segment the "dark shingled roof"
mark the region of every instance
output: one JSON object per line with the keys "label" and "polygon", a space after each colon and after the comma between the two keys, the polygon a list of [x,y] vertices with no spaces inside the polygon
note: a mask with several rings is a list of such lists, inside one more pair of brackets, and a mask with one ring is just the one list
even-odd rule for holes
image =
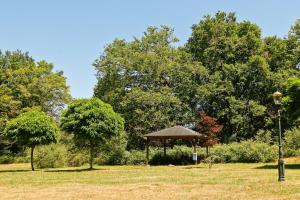
{"label": "dark shingled roof", "polygon": [[144,137],[151,138],[177,138],[181,139],[188,138],[197,138],[201,135],[200,134],[190,129],[180,126],[173,126],[175,127],[168,128],[155,132],[144,135]]}

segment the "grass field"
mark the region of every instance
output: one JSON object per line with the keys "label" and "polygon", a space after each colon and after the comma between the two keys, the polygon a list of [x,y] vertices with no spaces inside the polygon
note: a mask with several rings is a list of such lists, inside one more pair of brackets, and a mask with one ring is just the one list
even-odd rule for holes
{"label": "grass field", "polygon": [[22,164],[0,165],[0,200],[12,199],[17,200],[41,199],[44,200],[49,199],[53,200],[64,199],[73,200],[82,199],[86,200],[91,199],[97,199],[101,200],[112,199],[140,199],[144,200],[151,199],[202,199],[227,200],[239,199],[243,200],[254,199],[261,199],[265,200],[270,199],[282,200],[287,199],[300,199],[300,164],[296,164],[300,159],[287,160],[286,181],[281,183],[277,182],[277,170],[274,163],[268,164],[216,164],[210,170],[206,164],[201,164],[197,166],[157,166],[153,167],[139,166],[98,166],[96,170],[88,171],[83,168],[70,168],[41,170],[33,172],[29,171],[29,164]]}

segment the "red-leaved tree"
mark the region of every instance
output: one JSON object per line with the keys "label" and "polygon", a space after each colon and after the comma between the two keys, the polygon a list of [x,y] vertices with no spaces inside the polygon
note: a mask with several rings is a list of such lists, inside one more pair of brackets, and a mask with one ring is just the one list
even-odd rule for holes
{"label": "red-leaved tree", "polygon": [[195,127],[197,132],[201,133],[201,137],[199,138],[201,146],[206,147],[207,157],[209,153],[209,147],[211,147],[219,142],[217,135],[222,129],[223,127],[224,126],[217,123],[217,118],[216,118],[209,116],[204,112],[200,112],[199,114],[200,116],[200,120],[201,121],[197,122]]}

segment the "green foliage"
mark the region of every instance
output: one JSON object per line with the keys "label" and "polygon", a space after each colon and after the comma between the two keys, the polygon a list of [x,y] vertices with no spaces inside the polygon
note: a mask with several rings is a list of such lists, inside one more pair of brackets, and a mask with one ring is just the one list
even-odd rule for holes
{"label": "green foliage", "polygon": [[70,150],[69,150],[67,154],[67,166],[72,167],[79,167],[89,162],[89,157],[88,153],[84,152],[86,151],[82,151],[76,150],[78,151]]}
{"label": "green foliage", "polygon": [[144,147],[144,140],[142,136],[147,133],[171,126],[177,124],[184,124],[190,121],[193,112],[190,107],[196,108],[196,91],[207,75],[206,70],[197,62],[193,62],[188,54],[181,49],[177,48],[173,45],[177,40],[173,34],[173,30],[165,26],[159,28],[150,26],[141,38],[136,38],[131,42],[127,42],[123,40],[116,40],[107,46],[102,56],[93,64],[98,72],[98,83],[95,89],[95,95],[113,106],[115,110],[123,115],[125,119],[125,129],[128,134],[129,141],[128,146],[131,149]]}
{"label": "green foliage", "polygon": [[283,99],[284,104],[287,112],[289,116],[290,122],[294,124],[299,124],[300,122],[300,78],[289,78],[286,84],[286,88],[285,95]]}
{"label": "green foliage", "polygon": [[6,127],[5,132],[5,136],[11,140],[15,141],[22,146],[31,147],[38,145],[42,145],[49,144],[53,142],[55,143],[59,134],[59,130],[54,120],[50,117],[45,114],[45,113],[37,111],[28,111],[9,121]]}
{"label": "green foliage", "polygon": [[44,145],[52,143],[57,141],[59,130],[54,120],[43,112],[37,111],[32,110],[19,115],[19,116],[9,121],[5,129],[5,135],[9,140],[14,141],[21,146],[30,147],[31,149],[31,167],[34,171],[33,158],[33,152],[35,147],[39,145]]}
{"label": "green foliage", "polygon": [[100,148],[100,153],[96,162],[98,164],[118,165],[126,164],[126,161],[128,154],[127,150],[126,152],[127,139],[126,135],[127,136],[125,132],[123,132],[111,138],[107,143],[102,145]]}
{"label": "green foliage", "polygon": [[221,134],[222,142],[227,142],[231,139],[238,141],[254,137],[259,129],[264,129],[271,130],[274,126],[273,117],[274,113],[266,111],[275,109],[270,94],[277,90],[282,90],[284,81],[289,77],[300,76],[299,71],[295,70],[296,49],[299,49],[300,43],[291,38],[279,39],[273,36],[262,40],[260,28],[255,24],[248,22],[238,22],[234,13],[217,12],[214,16],[207,16],[197,24],[192,26],[192,34],[188,41],[186,48],[191,54],[194,59],[202,63],[209,70],[210,78],[206,86],[209,89],[204,92],[202,103],[202,109],[210,115],[218,117],[220,123],[225,126]]}
{"label": "green foliage", "polygon": [[133,150],[129,152],[127,152],[126,159],[125,163],[123,164],[132,165],[144,165],[145,163],[145,153],[146,152],[137,150]]}
{"label": "green foliage", "polygon": [[249,140],[247,141],[243,141],[239,143],[224,144],[216,145],[211,151],[211,155],[214,156],[214,161],[217,162],[249,162],[253,163],[258,162],[270,162],[275,160],[277,156],[277,154],[278,148],[275,146],[271,146],[268,144],[262,142]]}
{"label": "green foliage", "polygon": [[[165,165],[169,164],[178,165],[182,165],[193,164],[195,161],[192,160],[192,154],[193,152],[191,147],[181,146],[174,146],[173,148],[169,149],[167,149],[167,153],[166,156],[164,156],[162,151],[157,151],[152,157],[149,162],[152,165]],[[204,155],[198,155],[198,161],[199,161],[204,158]]]}
{"label": "green foliage", "polygon": [[300,128],[298,127],[299,128],[294,128],[285,132],[284,136],[284,145],[283,143],[284,149],[283,147],[284,152],[284,156],[299,156],[300,154]]}
{"label": "green foliage", "polygon": [[[271,95],[274,91],[279,90],[283,91],[285,87],[284,83],[287,78],[300,76],[300,71],[294,68],[300,59],[299,27],[297,22],[287,38],[270,37],[262,38],[260,29],[256,24],[246,21],[238,21],[234,13],[217,12],[214,16],[205,16],[199,23],[192,26],[192,33],[184,48],[173,45],[177,40],[171,28],[165,26],[159,27],[149,27],[141,38],[136,38],[129,42],[117,39],[107,46],[101,57],[95,61],[94,66],[98,72],[97,76],[98,82],[94,92],[96,96],[109,103],[125,118],[125,129],[129,135],[128,149],[141,148],[145,147],[142,135],[177,124],[186,124],[195,121],[195,117],[199,111],[203,111],[210,115],[218,118],[218,122],[225,126],[219,136],[222,142],[239,141],[247,139],[253,139],[259,130],[272,131],[275,125],[274,113],[275,108]],[[283,116],[283,129],[288,128],[292,124],[287,124],[289,116]]]}
{"label": "green foliage", "polygon": [[262,50],[263,44],[261,38],[261,30],[257,25],[246,21],[241,22],[237,22],[236,18],[234,13],[225,13],[219,11],[213,16],[207,15],[199,23],[192,26],[192,34],[186,46],[188,50],[196,60],[201,61],[209,70],[213,71],[217,70],[224,64],[246,63],[251,56],[259,54]]}
{"label": "green foliage", "polygon": [[15,159],[13,154],[9,153],[8,154],[0,155],[0,164],[7,164],[14,163]]}
{"label": "green foliage", "polygon": [[22,113],[28,108],[37,107],[44,112],[58,120],[58,115],[70,98],[69,90],[66,84],[66,80],[62,72],[53,72],[53,65],[44,61],[37,62],[26,53],[22,53],[21,51],[12,52],[8,51],[4,53],[0,52],[0,149],[9,148],[17,152],[20,147],[13,149],[8,141],[3,138],[3,132],[7,122]]}
{"label": "green foliage", "polygon": [[272,135],[272,132],[268,130],[259,130],[257,133],[256,137],[255,135],[255,141],[256,141],[268,144],[272,144],[274,143],[274,139]]}
{"label": "green foliage", "polygon": [[35,153],[35,164],[37,168],[55,168],[62,167],[66,166],[67,160],[67,150],[65,146],[60,144],[50,144],[52,145],[48,145],[37,147]]}
{"label": "green foliage", "polygon": [[182,117],[173,111],[181,112],[183,108],[180,100],[176,97],[172,95],[168,92],[153,92],[151,91],[145,92],[139,89],[135,89],[128,93],[127,95],[120,104],[122,112],[127,124],[130,125],[127,129],[129,133],[128,138],[128,147],[131,149],[138,147],[144,147],[145,143],[143,135],[147,133],[152,132],[168,127],[174,126],[178,122],[180,122]]}
{"label": "green foliage", "polygon": [[105,144],[112,138],[121,134],[124,130],[124,121],[122,117],[118,114],[114,112],[111,106],[96,98],[90,99],[81,99],[73,100],[65,111],[63,111],[61,121],[61,126],[64,131],[73,135],[73,139],[75,143],[75,146],[79,147],[88,148],[90,151],[90,166],[92,169],[93,159],[95,153],[99,148],[100,146]]}
{"label": "green foliage", "polygon": [[[65,78],[62,72],[53,72],[53,65],[44,61],[36,62],[27,53],[23,53],[19,51],[13,52],[8,51],[4,53],[0,53],[0,87],[1,103],[0,107],[3,106],[7,108],[2,110],[1,108],[1,114],[10,117],[14,117],[22,111],[21,109],[24,108],[38,106],[45,112],[52,116],[57,116],[66,103],[70,98],[68,89]],[[10,102],[7,105],[6,102]],[[8,108],[13,108],[8,110]]]}

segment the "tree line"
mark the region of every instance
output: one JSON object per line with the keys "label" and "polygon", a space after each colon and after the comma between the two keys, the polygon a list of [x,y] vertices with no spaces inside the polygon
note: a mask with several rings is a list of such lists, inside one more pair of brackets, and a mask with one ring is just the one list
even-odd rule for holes
{"label": "tree line", "polygon": [[[214,16],[208,15],[192,26],[192,32],[186,43],[180,46],[172,28],[165,26],[147,28],[142,37],[128,41],[116,39],[106,46],[105,50],[94,63],[97,73],[98,82],[94,89],[94,99],[72,99],[63,72],[54,72],[52,64],[45,61],[37,62],[27,54],[20,51],[0,53],[0,151],[20,152],[25,144],[33,149],[35,145],[44,144],[56,141],[58,128],[53,128],[56,123],[67,133],[73,134],[74,143],[81,147],[90,149],[91,165],[94,151],[98,144],[109,142],[111,136],[123,135],[127,140],[127,149],[143,149],[145,143],[142,135],[175,125],[182,125],[197,129],[199,114],[210,116],[223,127],[216,140],[226,143],[254,138],[260,132],[270,132],[276,135],[276,109],[272,100],[272,93],[277,90],[282,91],[284,95],[283,104],[283,120],[284,130],[299,126],[300,106],[300,70],[296,67],[300,60],[300,20],[296,21],[285,38],[274,36],[262,37],[260,27],[248,21],[238,21],[234,13],[217,12]],[[46,133],[44,139],[37,139],[32,132],[38,135]],[[26,140],[20,139],[19,133],[23,136],[27,134]],[[30,127],[26,130],[23,122]],[[44,120],[50,122],[41,125]],[[41,126],[41,132],[35,131]],[[25,123],[30,119],[32,123]]]}
{"label": "tree line", "polygon": [[172,126],[176,124],[193,126],[199,112],[204,112],[211,116],[218,118],[218,122],[224,126],[219,136],[222,142],[239,141],[255,137],[257,133],[262,131],[276,133],[276,110],[272,98],[272,93],[278,90],[283,92],[286,97],[285,102],[292,101],[286,104],[284,115],[284,129],[297,125],[296,121],[299,117],[299,98],[295,98],[299,93],[299,79],[300,71],[295,67],[300,60],[300,23],[299,19],[293,26],[285,38],[274,36],[262,37],[260,27],[248,21],[238,21],[234,13],[217,12],[214,16],[205,16],[199,23],[192,26],[192,32],[187,42],[181,46],[176,45],[177,39],[174,34],[173,29],[167,26],[155,27],[150,27],[146,30],[141,38],[135,38],[131,41],[116,39],[105,48],[104,52],[94,63],[97,73],[98,83],[95,88],[95,96],[112,105],[117,112],[122,114],[125,120],[125,129],[128,134],[128,148],[144,148],[143,134]]}

